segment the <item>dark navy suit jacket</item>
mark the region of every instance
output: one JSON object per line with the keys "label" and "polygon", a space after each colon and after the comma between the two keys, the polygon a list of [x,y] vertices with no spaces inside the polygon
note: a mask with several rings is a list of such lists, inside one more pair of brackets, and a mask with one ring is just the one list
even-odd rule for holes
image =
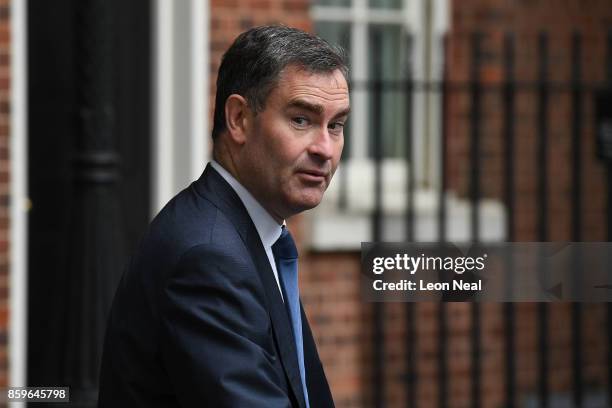
{"label": "dark navy suit jacket", "polygon": [[[169,202],[151,224],[123,276],[114,299],[106,333],[100,378],[99,408],[142,407],[305,407],[304,399],[290,321],[262,243],[252,221],[237,194],[212,167],[208,166],[201,177]],[[302,310],[305,361],[308,392],[311,408],[333,406],[333,401],[307,320]]]}

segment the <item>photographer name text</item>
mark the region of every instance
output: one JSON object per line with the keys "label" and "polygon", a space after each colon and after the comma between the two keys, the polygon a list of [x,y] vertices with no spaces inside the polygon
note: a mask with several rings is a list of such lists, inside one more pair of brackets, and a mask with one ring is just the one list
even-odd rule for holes
{"label": "photographer name text", "polygon": [[374,290],[379,291],[448,291],[478,291],[482,290],[482,282],[480,279],[474,282],[468,282],[461,280],[453,280],[452,283],[448,282],[427,282],[420,279],[417,282],[403,279],[397,282],[385,282],[381,280],[373,280],[373,286]]}

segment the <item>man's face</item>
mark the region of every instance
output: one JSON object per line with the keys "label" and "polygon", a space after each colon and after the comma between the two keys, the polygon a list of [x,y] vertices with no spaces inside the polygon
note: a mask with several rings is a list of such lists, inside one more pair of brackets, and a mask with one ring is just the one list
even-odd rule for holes
{"label": "man's face", "polygon": [[245,144],[240,154],[240,179],[256,198],[271,214],[278,221],[318,205],[331,181],[339,162],[344,143],[343,129],[349,110],[349,95],[347,83],[339,70],[329,73],[310,73],[290,65],[282,73],[278,83],[268,96],[264,110],[252,117],[252,124],[247,131]]}

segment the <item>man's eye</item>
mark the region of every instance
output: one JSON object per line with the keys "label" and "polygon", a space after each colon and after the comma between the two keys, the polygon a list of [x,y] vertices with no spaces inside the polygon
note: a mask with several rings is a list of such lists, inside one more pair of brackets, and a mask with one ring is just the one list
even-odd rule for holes
{"label": "man's eye", "polygon": [[337,132],[342,130],[344,126],[344,123],[340,122],[334,122],[329,124],[328,128],[333,131],[337,131]]}
{"label": "man's eye", "polygon": [[292,123],[297,127],[304,127],[308,125],[309,123],[308,119],[305,117],[295,117],[291,119]]}

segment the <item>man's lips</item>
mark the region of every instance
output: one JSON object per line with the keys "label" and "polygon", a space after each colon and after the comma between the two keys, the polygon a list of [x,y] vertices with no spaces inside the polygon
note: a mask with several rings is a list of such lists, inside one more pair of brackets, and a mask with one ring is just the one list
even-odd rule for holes
{"label": "man's lips", "polygon": [[313,169],[306,169],[302,170],[299,170],[297,173],[303,178],[310,181],[317,182],[321,182],[326,180],[328,176],[329,173],[324,171]]}

